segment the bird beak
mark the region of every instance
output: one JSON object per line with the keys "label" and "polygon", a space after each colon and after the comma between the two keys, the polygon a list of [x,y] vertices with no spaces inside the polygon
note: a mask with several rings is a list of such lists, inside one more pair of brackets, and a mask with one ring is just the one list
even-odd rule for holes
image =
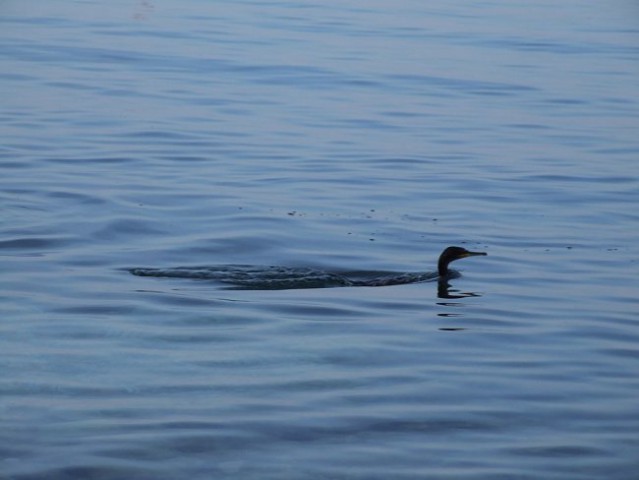
{"label": "bird beak", "polygon": [[467,251],[463,256],[462,258],[464,258],[472,256],[485,256],[488,254],[484,252],[475,252]]}

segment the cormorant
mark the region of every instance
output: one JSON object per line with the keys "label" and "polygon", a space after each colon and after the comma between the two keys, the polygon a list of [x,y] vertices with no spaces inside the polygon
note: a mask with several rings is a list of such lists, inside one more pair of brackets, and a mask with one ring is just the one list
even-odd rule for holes
{"label": "cormorant", "polygon": [[438,271],[406,273],[360,271],[356,272],[330,272],[308,268],[295,268],[271,266],[267,267],[244,265],[230,265],[171,268],[167,269],[147,268],[137,268],[127,269],[133,274],[139,276],[166,277],[207,280],[212,280],[232,284],[237,288],[261,290],[361,286],[374,287],[406,284],[437,280],[441,283],[446,283],[449,279],[458,277],[460,273],[448,269],[448,265],[453,261],[472,256],[487,255],[483,252],[472,252],[461,247],[451,246],[444,250],[438,259]]}

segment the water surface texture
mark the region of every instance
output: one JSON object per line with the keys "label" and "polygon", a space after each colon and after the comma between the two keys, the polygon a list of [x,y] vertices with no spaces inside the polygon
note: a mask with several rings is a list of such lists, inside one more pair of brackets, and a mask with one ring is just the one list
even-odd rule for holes
{"label": "water surface texture", "polygon": [[[102,480],[244,479],[635,480],[639,467],[639,8],[632,2],[326,1],[322,2],[165,0],[9,2],[0,2],[0,134],[0,478],[13,480],[98,478]],[[271,266],[327,272],[427,272],[435,270],[438,254],[450,244],[489,254],[455,263],[462,275],[449,281],[360,288],[238,289],[198,279],[130,275],[130,269],[228,265]]]}

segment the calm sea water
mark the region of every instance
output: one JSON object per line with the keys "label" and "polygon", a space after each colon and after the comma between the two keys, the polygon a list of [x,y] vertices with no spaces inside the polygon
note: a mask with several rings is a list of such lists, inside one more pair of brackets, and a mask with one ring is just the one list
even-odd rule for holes
{"label": "calm sea water", "polygon": [[[398,2],[183,1],[149,0],[17,2],[1,1],[0,202],[0,478],[5,479],[514,479],[637,479],[639,464],[639,11],[635,2]],[[228,290],[205,280],[132,276],[126,268],[229,264],[278,265],[326,270],[430,271],[444,246],[457,244],[489,253],[455,264],[463,273],[442,293],[435,282],[383,287],[277,290]]]}

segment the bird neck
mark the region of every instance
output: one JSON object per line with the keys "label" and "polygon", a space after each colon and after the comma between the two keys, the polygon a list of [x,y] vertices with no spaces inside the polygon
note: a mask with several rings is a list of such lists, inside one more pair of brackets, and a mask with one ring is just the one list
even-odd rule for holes
{"label": "bird neck", "polygon": [[443,278],[444,277],[449,273],[448,270],[448,263],[449,263],[446,259],[442,258],[440,258],[438,262],[438,272],[439,276]]}

